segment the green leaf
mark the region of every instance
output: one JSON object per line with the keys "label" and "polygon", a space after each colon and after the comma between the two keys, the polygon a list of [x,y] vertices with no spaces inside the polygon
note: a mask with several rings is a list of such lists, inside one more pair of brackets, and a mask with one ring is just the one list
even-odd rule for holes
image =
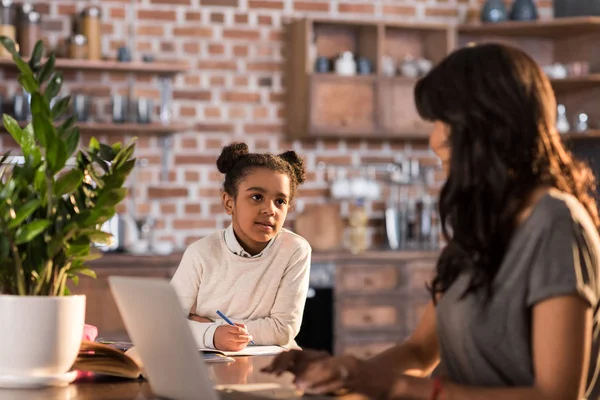
{"label": "green leaf", "polygon": [[51,225],[51,221],[43,219],[39,219],[29,223],[21,227],[17,230],[15,238],[15,242],[17,245],[29,242],[42,233]]}
{"label": "green leaf", "polygon": [[102,231],[98,230],[94,230],[88,234],[89,238],[95,243],[98,244],[109,245],[113,243],[114,241],[114,237],[112,234]]}
{"label": "green leaf", "polygon": [[18,56],[18,52],[17,51],[14,43],[11,39],[6,36],[2,35],[4,36],[0,36],[0,42],[5,49],[14,56]]}
{"label": "green leaf", "polygon": [[98,141],[95,137],[91,137],[89,144],[89,148],[90,152],[95,152],[99,150],[100,149],[100,145]]}
{"label": "green leaf", "polygon": [[106,191],[99,196],[95,206],[99,208],[108,207],[113,207],[120,203],[123,199],[127,196],[128,190],[127,188],[117,188]]}
{"label": "green leaf", "polygon": [[34,179],[34,187],[43,203],[47,202],[46,201],[47,183],[46,181],[45,168],[43,164],[36,172]]}
{"label": "green leaf", "polygon": [[70,96],[65,96],[56,102],[53,106],[51,112],[52,118],[55,119],[59,117],[67,111],[71,98]]}
{"label": "green leaf", "polygon": [[57,130],[59,137],[63,138],[63,139],[67,137],[70,134],[71,126],[72,128],[77,120],[77,115],[73,115],[68,118],[60,125],[59,126]]}
{"label": "green leaf", "polygon": [[38,40],[35,45],[29,61],[29,65],[32,71],[36,71],[40,68],[40,64],[43,54],[43,52],[44,48],[42,40]]}
{"label": "green leaf", "polygon": [[40,149],[36,142],[35,135],[32,123],[28,123],[23,130],[23,133],[21,147],[25,156],[32,155],[34,164],[39,164],[41,160],[41,154]]}
{"label": "green leaf", "polygon": [[[76,273],[90,277],[94,279],[98,278],[97,277],[96,272],[87,268],[85,268],[77,271],[76,272]],[[89,259],[85,257],[83,257],[87,260],[91,260],[99,258],[94,254],[95,255],[90,258]]]}
{"label": "green leaf", "polygon": [[46,159],[51,172],[54,174],[61,170],[65,165],[68,158],[66,143],[57,138],[48,143],[46,155]]}
{"label": "green leaf", "polygon": [[59,93],[63,83],[63,78],[62,73],[58,72],[50,79],[48,84],[44,93],[45,100],[49,103]]}
{"label": "green leaf", "polygon": [[15,217],[9,222],[7,226],[10,230],[15,228],[33,214],[40,206],[39,200],[30,200],[18,209]]}
{"label": "green leaf", "polygon": [[80,170],[76,169],[72,169],[66,173],[59,178],[58,178],[53,187],[55,196],[62,196],[73,191],[79,187],[83,180],[83,174]]}
{"label": "green leaf", "polygon": [[42,83],[48,80],[54,71],[55,65],[55,60],[56,60],[54,52],[52,52],[49,57],[48,59],[39,72],[38,76],[38,80],[41,84]]}
{"label": "green leaf", "polygon": [[39,143],[42,148],[48,148],[49,143],[56,142],[56,134],[54,133],[55,129],[49,119],[39,114],[34,114],[32,117],[32,123],[35,137]]}
{"label": "green leaf", "polygon": [[[27,92],[31,94],[36,92],[39,90],[39,86],[32,73],[30,72],[28,73],[23,73],[19,75],[18,80],[21,85],[25,90]],[[26,65],[25,63],[23,62]]]}
{"label": "green leaf", "polygon": [[107,161],[112,162],[115,156],[118,152],[114,151],[113,147],[105,144],[101,143],[99,153],[100,157],[101,157]]}
{"label": "green leaf", "polygon": [[69,133],[67,137],[65,139],[65,143],[68,157],[70,157],[76,150],[79,144],[80,138],[80,132],[78,127],[74,127]]}
{"label": "green leaf", "polygon": [[23,142],[23,131],[18,122],[12,117],[4,112],[3,117],[3,123],[5,128],[11,135],[17,144],[22,146]]}
{"label": "green leaf", "polygon": [[31,103],[31,110],[32,114],[36,114],[40,115],[44,117],[50,117],[50,109],[48,103],[42,95],[38,92],[32,94]]}

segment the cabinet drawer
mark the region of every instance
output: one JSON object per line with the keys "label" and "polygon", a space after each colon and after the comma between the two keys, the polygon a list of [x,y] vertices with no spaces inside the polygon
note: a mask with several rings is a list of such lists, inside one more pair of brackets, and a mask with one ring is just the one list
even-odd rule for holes
{"label": "cabinet drawer", "polygon": [[387,291],[396,289],[399,285],[399,272],[397,267],[392,265],[384,265],[382,266],[366,266],[362,267],[346,266],[341,266],[338,270],[338,281],[337,290],[344,292],[348,292],[352,291],[359,292],[368,292]]}
{"label": "cabinet drawer", "polygon": [[399,324],[397,310],[396,306],[388,305],[358,306],[348,305],[343,305],[341,308],[341,313],[340,320],[342,328],[359,329],[364,329],[388,327],[392,327]]}

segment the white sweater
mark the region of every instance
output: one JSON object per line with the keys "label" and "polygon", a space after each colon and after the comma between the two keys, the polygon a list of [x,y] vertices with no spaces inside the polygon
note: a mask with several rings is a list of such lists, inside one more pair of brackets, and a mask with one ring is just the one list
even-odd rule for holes
{"label": "white sweater", "polygon": [[210,323],[188,321],[197,344],[201,348],[214,348],[213,340],[215,331],[218,326],[225,323],[216,313],[218,309],[234,322],[245,323],[256,345],[278,345],[291,347],[295,346],[294,338],[299,332],[308,289],[311,254],[311,247],[305,239],[283,228],[259,257],[251,258],[239,256],[230,251],[225,241],[225,229],[192,243],[184,253],[180,264],[171,281],[177,293],[185,312],[191,312],[214,321]]}

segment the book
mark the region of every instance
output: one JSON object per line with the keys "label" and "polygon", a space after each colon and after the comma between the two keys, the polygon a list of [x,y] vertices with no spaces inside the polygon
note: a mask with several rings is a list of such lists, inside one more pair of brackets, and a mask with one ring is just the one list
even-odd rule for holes
{"label": "book", "polygon": [[[72,370],[82,371],[125,378],[134,379],[144,378],[143,365],[135,347],[129,347],[125,352],[113,345],[103,343],[87,341],[83,341],[80,347],[77,359],[73,365]],[[233,358],[227,356],[218,350],[207,349],[202,351],[202,355],[205,362],[212,363],[235,362]]]}

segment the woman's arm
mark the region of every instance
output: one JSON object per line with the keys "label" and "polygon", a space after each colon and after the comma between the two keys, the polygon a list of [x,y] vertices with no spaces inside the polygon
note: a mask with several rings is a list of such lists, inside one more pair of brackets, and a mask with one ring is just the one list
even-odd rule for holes
{"label": "woman's arm", "polygon": [[428,375],[439,362],[439,353],[436,322],[435,309],[433,302],[430,302],[427,307],[416,329],[407,340],[367,360],[368,363],[399,373],[404,373],[410,371],[414,371],[422,376]]}
{"label": "woman's arm", "polygon": [[293,254],[280,282],[273,282],[278,285],[278,289],[273,306],[268,317],[253,319],[232,319],[233,322],[245,324],[247,330],[253,337],[253,341],[258,345],[285,345],[291,342],[299,332],[308,289],[311,257],[311,247],[307,245],[301,247]]}
{"label": "woman's arm", "polygon": [[[533,309],[532,338],[533,363],[536,383],[531,387],[503,389],[480,388],[449,384],[445,384],[440,400],[578,400],[583,398],[588,371],[591,342],[592,311],[589,303],[579,297],[566,295],[549,299],[536,304]],[[398,399],[429,400],[432,392],[432,381],[420,378],[403,377],[397,381],[389,398]]]}

